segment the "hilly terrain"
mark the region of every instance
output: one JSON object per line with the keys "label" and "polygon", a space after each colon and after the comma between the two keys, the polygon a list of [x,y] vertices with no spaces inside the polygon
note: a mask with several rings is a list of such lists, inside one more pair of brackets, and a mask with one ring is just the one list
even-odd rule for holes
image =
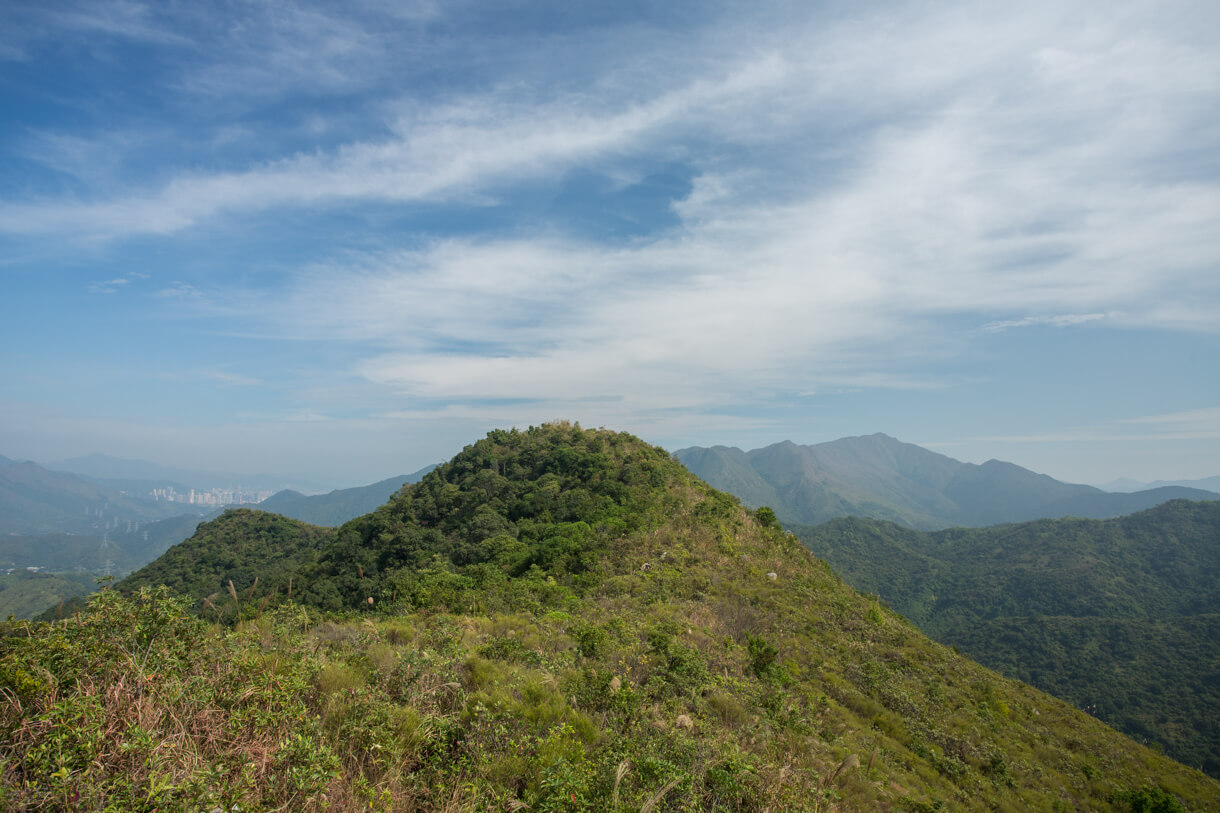
{"label": "hilly terrain", "polygon": [[491,433],[372,512],[331,530],[251,511],[231,511],[125,582],[94,597],[87,611],[58,623],[9,625],[0,641],[0,679],[11,688],[0,703],[1,806],[11,809],[427,810],[648,811],[1220,810],[1220,783],[1122,736],[1092,717],[1028,686],[1005,679],[925,637],[901,617],[852,589],[778,524],[770,509],[751,511],[697,479],[662,450],[621,434],[558,423]]}
{"label": "hilly terrain", "polygon": [[858,516],[887,520],[923,531],[955,526],[983,526],[1036,519],[1069,516],[1103,518],[1132,513],[1174,499],[1218,499],[1218,493],[1173,485],[1131,493],[1111,493],[1086,485],[1068,484],[1009,463],[993,460],[980,465],[964,463],[879,433],[805,446],[787,441],[747,452],[731,447],[692,447],[675,452],[675,457],[706,482],[739,497],[748,507],[771,506],[784,524],[818,524],[837,517]]}
{"label": "hilly terrain", "polygon": [[1129,492],[1146,490],[1169,486],[1180,486],[1216,492],[1220,492],[1220,475],[1210,477],[1188,480],[1176,480],[1170,481],[1160,480],[1149,483],[1142,483],[1123,478],[1101,486],[1106,490],[1118,492]]}
{"label": "hilly terrain", "polygon": [[332,491],[326,494],[307,496],[293,490],[282,490],[257,505],[259,509],[279,514],[319,526],[336,526],[356,517],[371,512],[383,504],[405,484],[417,482],[436,466],[430,466],[411,474],[391,478],[366,486]]}
{"label": "hilly terrain", "polygon": [[61,533],[100,536],[111,530],[130,530],[134,524],[160,519],[183,513],[181,507],[137,499],[71,474],[49,470],[30,462],[17,462],[4,458],[0,463],[0,534],[30,534]]}
{"label": "hilly terrain", "polygon": [[919,532],[886,522],[860,518],[834,520],[815,527],[792,526],[801,541],[857,588],[877,595],[935,639],[957,647],[980,662],[1068,700],[1136,738],[1163,746],[1169,755],[1220,777],[1220,627],[1220,503],[1177,500],[1128,516],[1107,520],[1057,519],[985,528]]}

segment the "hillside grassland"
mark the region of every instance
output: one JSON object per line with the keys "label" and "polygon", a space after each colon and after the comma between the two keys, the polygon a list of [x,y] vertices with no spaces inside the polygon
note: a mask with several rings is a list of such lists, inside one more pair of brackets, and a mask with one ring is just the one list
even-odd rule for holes
{"label": "hillside grassland", "polygon": [[208,579],[171,590],[134,579],[96,594],[87,610],[57,623],[11,623],[0,638],[0,744],[4,761],[1,806],[11,810],[422,810],[647,811],[1220,810],[1220,784],[1118,734],[1088,715],[1027,686],[1005,679],[925,637],[901,617],[849,587],[763,510],[753,512],[696,479],[661,450],[624,435],[559,423],[519,432],[493,432],[371,514],[301,544],[296,568],[263,577],[243,563],[301,530],[240,511],[200,527]]}

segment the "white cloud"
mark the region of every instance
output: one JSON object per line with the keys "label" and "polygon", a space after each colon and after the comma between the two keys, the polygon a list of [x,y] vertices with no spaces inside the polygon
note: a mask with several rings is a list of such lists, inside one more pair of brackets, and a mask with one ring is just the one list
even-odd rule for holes
{"label": "white cloud", "polygon": [[[368,119],[360,137],[258,154],[274,158],[158,168],[161,185],[113,184],[92,195],[0,203],[0,231],[72,243],[80,235],[118,242],[141,235],[165,246],[197,226],[256,243],[245,221],[257,213],[263,229],[283,211],[344,212],[369,204],[389,212],[441,201],[455,208],[512,204],[521,188],[547,188],[572,168],[603,172],[627,184],[656,159],[679,161],[695,175],[692,192],[672,206],[678,225],[631,242],[600,243],[549,224],[427,242],[367,226],[360,238],[389,248],[368,254],[339,249],[273,287],[257,277],[187,278],[160,291],[219,331],[277,339],[325,340],[354,348],[356,371],[404,407],[388,414],[431,420],[538,419],[574,411],[623,426],[673,421],[667,410],[707,413],[825,389],[937,387],[924,361],[952,355],[979,334],[950,324],[980,325],[989,333],[1042,324],[1218,331],[1220,183],[1212,156],[1220,152],[1220,55],[1188,20],[1209,12],[1207,4],[1180,3],[1176,16],[1150,4],[1033,4],[894,4],[828,23],[801,15],[722,20],[688,39],[611,40],[569,71],[581,80],[519,70],[455,93],[417,93],[405,83],[384,84],[388,42],[367,23],[296,5],[255,12],[218,41],[219,58],[184,72],[180,87],[191,95],[288,97],[315,81],[319,94],[347,95]],[[51,134],[44,155],[85,180],[97,149]],[[223,121],[207,129],[219,154],[267,138],[266,125]],[[538,63],[578,50],[559,36],[536,39]],[[332,116],[312,109],[295,116],[333,139]]]}
{"label": "white cloud", "polygon": [[1151,429],[1159,434],[1186,439],[1220,439],[1220,407],[1208,407],[1198,409],[1132,418],[1119,422]]}
{"label": "white cloud", "polygon": [[1105,313],[1090,313],[1088,314],[1064,314],[1044,316],[1033,316],[1016,319],[992,322],[982,325],[980,329],[986,332],[1001,332],[1009,329],[1035,326],[1068,327],[1100,320],[1107,318]]}
{"label": "white cloud", "polygon": [[138,272],[131,272],[126,275],[108,280],[95,282],[89,285],[88,290],[94,293],[99,293],[108,294],[115,293],[136,281],[148,278],[148,275]]}

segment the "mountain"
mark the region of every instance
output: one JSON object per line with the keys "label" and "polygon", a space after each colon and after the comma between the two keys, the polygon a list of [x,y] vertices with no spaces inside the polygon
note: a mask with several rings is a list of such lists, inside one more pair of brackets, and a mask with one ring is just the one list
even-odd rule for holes
{"label": "mountain", "polygon": [[178,508],[133,498],[71,474],[49,470],[30,462],[12,462],[7,460],[0,468],[0,534],[29,534],[60,533],[101,535],[109,530],[127,529],[131,524],[164,518],[180,512]]}
{"label": "mountain", "polygon": [[692,448],[675,451],[675,457],[708,483],[738,496],[749,506],[769,505],[784,523],[817,524],[837,517],[863,516],[892,521],[915,529],[930,530],[954,526],[980,526],[1058,516],[1112,517],[1149,507],[1170,499],[1216,499],[1220,494],[1177,487],[1117,495],[1086,485],[1067,484],[1009,463],[993,460],[980,465],[964,463],[879,433],[807,446],[786,441],[749,452],[730,447]]}
{"label": "mountain", "polygon": [[135,481],[151,483],[158,488],[168,484],[201,490],[218,489],[232,489],[238,486],[255,491],[275,490],[292,487],[309,491],[322,491],[326,488],[304,478],[271,474],[242,475],[233,473],[190,470],[171,467],[140,460],[124,459],[96,453],[48,463],[46,468],[103,481]]}
{"label": "mountain", "polygon": [[276,513],[319,526],[335,526],[361,515],[371,512],[386,502],[389,498],[406,484],[417,482],[436,466],[430,466],[411,474],[391,478],[366,486],[332,491],[328,494],[307,496],[293,490],[280,491],[258,504],[259,509]]}
{"label": "mountain", "polygon": [[1180,480],[1168,481],[1160,480],[1149,483],[1141,483],[1124,477],[1101,486],[1104,490],[1114,492],[1130,492],[1175,486],[1205,490],[1213,492],[1220,492],[1220,475],[1211,477],[1191,480]]}
{"label": "mountain", "polygon": [[[39,809],[67,797],[84,810],[110,805],[127,809],[538,810],[769,810],[815,811],[1220,810],[1220,784],[1126,738],[1092,717],[1025,685],[1005,679],[923,636],[902,618],[849,587],[764,511],[753,512],[694,477],[665,452],[627,435],[557,423],[489,434],[372,512],[328,530],[252,510],[229,511],[119,587],[99,594],[78,621],[21,627],[5,638],[0,665],[13,698],[0,734],[4,797],[11,808]],[[191,618],[156,581],[183,575],[180,587],[198,602],[224,588],[202,612],[209,621],[243,618],[230,627]]]}
{"label": "mountain", "polygon": [[872,519],[838,519],[816,527],[792,526],[801,541],[861,590],[878,595],[935,639],[957,647],[984,664],[1071,701],[1133,737],[1162,744],[1168,754],[1220,777],[1220,732],[1214,713],[1220,702],[1220,503],[1177,500],[1128,516],[1106,520],[1056,519],[977,529],[960,528],[927,533]]}
{"label": "mountain", "polygon": [[194,597],[201,604],[205,598],[216,604],[231,582],[244,590],[255,587],[255,578],[259,578],[265,588],[282,586],[286,594],[289,579],[301,563],[315,559],[326,534],[326,529],[274,514],[248,509],[230,509],[214,520],[201,525],[190,538],[172,547],[161,556],[121,582],[124,590],[136,590],[143,586],[165,585],[182,594]]}

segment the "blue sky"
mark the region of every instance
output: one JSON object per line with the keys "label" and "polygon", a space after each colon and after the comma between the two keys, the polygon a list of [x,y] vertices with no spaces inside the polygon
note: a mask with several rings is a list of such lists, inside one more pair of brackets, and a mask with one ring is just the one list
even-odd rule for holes
{"label": "blue sky", "polygon": [[816,442],[881,431],[973,463],[999,457],[1071,481],[1208,477],[1220,473],[1220,11],[1214,2],[845,3],[305,2],[9,2],[0,14],[0,455],[47,461],[96,451],[183,467],[307,473],[339,486],[366,483],[447,458],[490,429],[563,418],[628,431],[666,447]]}

